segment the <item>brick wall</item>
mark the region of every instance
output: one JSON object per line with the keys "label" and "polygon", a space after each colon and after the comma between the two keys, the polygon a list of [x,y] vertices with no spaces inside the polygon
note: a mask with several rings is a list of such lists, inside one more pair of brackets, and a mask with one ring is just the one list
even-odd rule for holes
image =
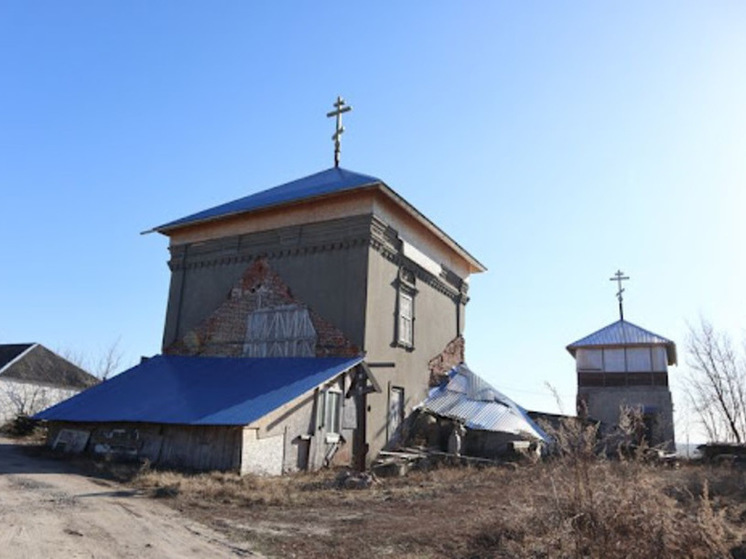
{"label": "brick wall", "polygon": [[441,353],[429,361],[428,366],[430,372],[429,385],[431,387],[439,386],[453,367],[463,362],[465,353],[465,340],[463,336],[458,336],[449,342]]}
{"label": "brick wall", "polygon": [[297,305],[308,310],[310,318],[317,335],[316,352],[317,357],[333,356],[348,357],[359,355],[359,349],[351,343],[341,331],[295,297],[285,282],[269,265],[266,259],[259,259],[249,265],[239,281],[230,291],[225,301],[203,322],[165,350],[165,354],[241,357],[243,353],[243,348],[246,336],[247,320],[249,313],[262,309],[292,305]]}

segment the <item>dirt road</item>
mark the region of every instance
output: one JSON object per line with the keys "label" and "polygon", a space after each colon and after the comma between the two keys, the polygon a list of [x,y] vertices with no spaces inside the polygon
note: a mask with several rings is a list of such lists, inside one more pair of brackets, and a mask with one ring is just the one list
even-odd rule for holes
{"label": "dirt road", "polygon": [[236,547],[219,534],[202,525],[184,518],[176,511],[114,483],[76,474],[63,462],[29,456],[7,439],[0,438],[0,558],[44,559],[103,558],[171,558],[175,559],[257,557],[247,550]]}

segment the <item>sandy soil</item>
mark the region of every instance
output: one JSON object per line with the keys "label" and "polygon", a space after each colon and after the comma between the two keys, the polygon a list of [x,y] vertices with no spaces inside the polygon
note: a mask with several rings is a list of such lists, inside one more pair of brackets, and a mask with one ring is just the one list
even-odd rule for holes
{"label": "sandy soil", "polygon": [[0,558],[46,559],[53,558],[172,558],[176,559],[246,557],[258,557],[248,550],[238,547],[213,530],[195,521],[184,518],[179,512],[150,499],[139,496],[137,492],[112,482],[83,476],[71,470],[67,463],[30,456],[9,440],[0,438]]}

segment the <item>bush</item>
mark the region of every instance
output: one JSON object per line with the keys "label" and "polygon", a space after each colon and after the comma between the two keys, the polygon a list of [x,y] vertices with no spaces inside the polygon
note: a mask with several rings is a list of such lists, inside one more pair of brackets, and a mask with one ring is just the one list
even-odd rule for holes
{"label": "bush", "polygon": [[24,414],[19,414],[14,419],[7,423],[2,428],[2,432],[13,437],[29,437],[33,435],[41,436],[43,432],[40,421],[28,416]]}

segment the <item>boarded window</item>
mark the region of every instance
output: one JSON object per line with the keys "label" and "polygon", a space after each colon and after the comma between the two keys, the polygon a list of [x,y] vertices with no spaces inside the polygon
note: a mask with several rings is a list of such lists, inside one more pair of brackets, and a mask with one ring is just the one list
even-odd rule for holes
{"label": "boarded window", "polygon": [[249,314],[247,318],[247,327],[243,353],[245,357],[311,357],[315,356],[317,336],[307,309],[297,305],[284,306],[258,310]]}
{"label": "boarded window", "polygon": [[605,372],[625,372],[625,349],[606,349],[604,352],[604,356]]}
{"label": "boarded window", "polygon": [[603,357],[602,350],[578,349],[577,354],[577,371],[601,371],[603,368]]}
{"label": "boarded window", "polygon": [[414,316],[413,301],[413,297],[408,293],[401,291],[399,292],[398,319],[398,340],[400,344],[410,347],[413,346],[413,322]]}
{"label": "boarded window", "polygon": [[388,439],[391,440],[401,425],[404,415],[404,389],[400,387],[390,387],[389,398],[388,423],[387,425],[388,433]]}
{"label": "boarded window", "polygon": [[630,372],[648,372],[652,371],[651,358],[651,353],[650,348],[627,348],[627,370]]}

